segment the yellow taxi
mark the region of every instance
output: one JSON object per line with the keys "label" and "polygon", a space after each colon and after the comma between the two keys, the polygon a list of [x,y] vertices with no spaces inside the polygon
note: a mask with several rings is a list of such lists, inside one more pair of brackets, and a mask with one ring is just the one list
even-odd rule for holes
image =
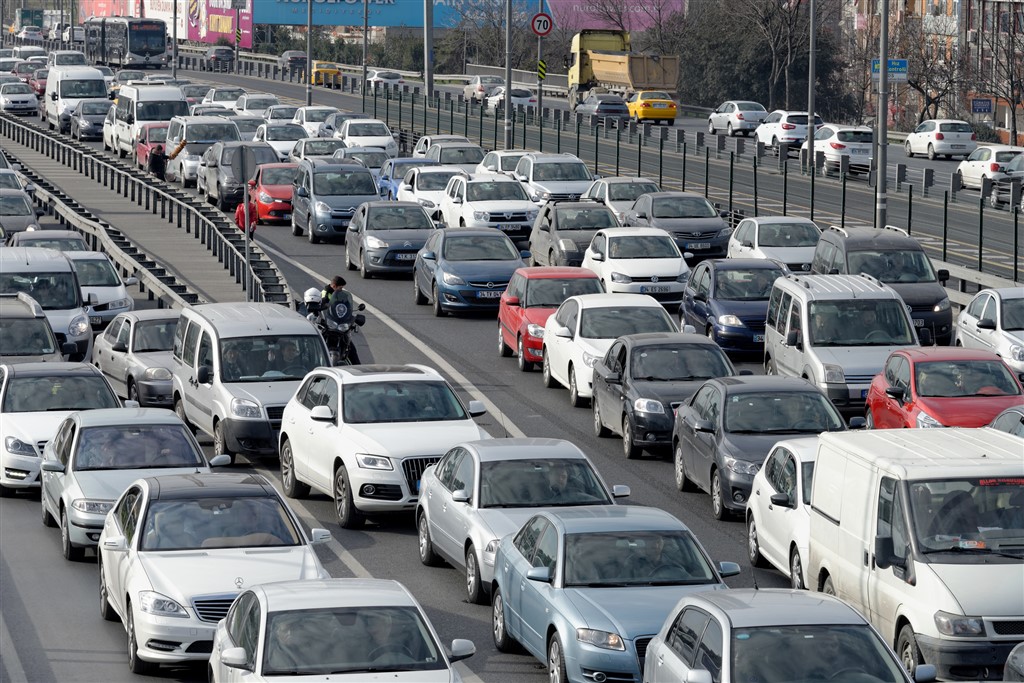
{"label": "yellow taxi", "polygon": [[314,60],[312,63],[313,84],[323,84],[336,77],[340,77],[340,68],[337,63],[324,61]]}
{"label": "yellow taxi", "polygon": [[661,91],[639,91],[630,95],[626,101],[630,117],[638,121],[667,121],[669,125],[673,124],[677,114],[677,106],[668,93]]}

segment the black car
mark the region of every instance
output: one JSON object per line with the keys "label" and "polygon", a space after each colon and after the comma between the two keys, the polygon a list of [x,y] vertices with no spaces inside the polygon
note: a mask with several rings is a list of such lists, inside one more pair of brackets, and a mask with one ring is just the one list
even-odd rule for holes
{"label": "black car", "polygon": [[282,71],[291,70],[301,70],[305,68],[307,60],[307,56],[306,52],[298,50],[289,50],[282,53],[278,60],[278,66]]}
{"label": "black car", "polygon": [[618,125],[622,125],[629,120],[630,116],[627,104],[619,95],[604,93],[590,93],[584,101],[575,107],[575,113],[586,116],[598,116],[598,125],[603,125],[608,118]]}
{"label": "black car", "polygon": [[551,200],[541,207],[530,234],[531,265],[564,266],[580,266],[585,252],[596,232],[602,229],[620,226],[611,208],[591,200],[582,201],[568,200]]}
{"label": "black car", "polygon": [[676,191],[665,191],[640,195],[622,220],[625,226],[662,228],[671,234],[681,252],[693,255],[687,259],[691,264],[707,258],[726,258],[729,238],[732,232],[722,213],[699,193]]}
{"label": "black car", "polygon": [[672,442],[674,412],[707,380],[736,374],[735,369],[720,347],[704,336],[690,333],[661,333],[632,334],[617,339],[604,357],[595,362],[594,368],[592,401],[595,435],[604,437],[614,433],[622,436],[624,455],[630,459],[637,458],[645,451],[668,450]]}
{"label": "black car", "polygon": [[212,47],[208,49],[204,57],[206,70],[213,71],[229,70],[234,61],[235,56],[233,48],[220,46],[222,47]]}

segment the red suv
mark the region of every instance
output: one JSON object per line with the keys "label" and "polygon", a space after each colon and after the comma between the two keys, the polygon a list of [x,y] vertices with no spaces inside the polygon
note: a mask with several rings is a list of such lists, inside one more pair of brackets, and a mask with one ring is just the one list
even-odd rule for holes
{"label": "red suv", "polygon": [[883,372],[874,378],[868,392],[866,402],[866,417],[869,428],[980,427],[987,425],[1002,411],[1012,406],[1024,404],[1024,392],[1019,379],[995,353],[959,347],[925,347],[894,351],[886,361]]}
{"label": "red suv", "polygon": [[544,327],[548,318],[568,297],[580,294],[599,293],[604,291],[597,275],[590,270],[576,267],[527,267],[516,270],[500,300],[498,320],[499,324],[499,354],[506,357],[516,353],[520,370],[531,371],[535,364],[543,361],[542,348]]}

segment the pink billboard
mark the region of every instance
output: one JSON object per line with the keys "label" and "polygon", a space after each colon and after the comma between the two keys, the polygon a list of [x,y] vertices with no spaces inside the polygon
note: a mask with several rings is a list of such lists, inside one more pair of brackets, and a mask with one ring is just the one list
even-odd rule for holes
{"label": "pink billboard", "polygon": [[[187,14],[188,40],[212,44],[223,38],[231,45],[235,44],[236,18],[236,10],[231,8],[231,0],[187,0]],[[237,12],[242,34],[240,47],[247,49],[252,47],[252,0],[247,0],[246,9]]]}
{"label": "pink billboard", "polygon": [[582,29],[615,29],[633,31],[644,31],[661,24],[670,16],[684,11],[686,0],[545,0],[557,28],[569,32],[576,32]]}

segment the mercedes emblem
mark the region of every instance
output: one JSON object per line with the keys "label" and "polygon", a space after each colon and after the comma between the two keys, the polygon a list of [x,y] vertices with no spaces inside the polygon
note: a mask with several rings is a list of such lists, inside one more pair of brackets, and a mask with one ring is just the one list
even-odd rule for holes
{"label": "mercedes emblem", "polygon": [[235,584],[238,589],[241,590],[244,584],[244,581],[242,577],[236,577],[234,581]]}

